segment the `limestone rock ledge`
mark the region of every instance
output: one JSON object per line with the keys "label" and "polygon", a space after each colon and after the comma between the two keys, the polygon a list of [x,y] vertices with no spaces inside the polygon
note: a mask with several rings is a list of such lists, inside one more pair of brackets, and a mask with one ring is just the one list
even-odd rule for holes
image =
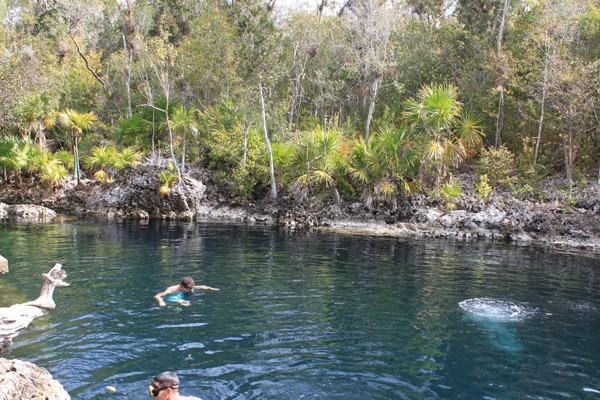
{"label": "limestone rock ledge", "polygon": [[55,400],[71,400],[70,396],[60,383],[52,378],[51,374],[45,369],[29,362],[0,358],[0,399],[32,399]]}
{"label": "limestone rock ledge", "polygon": [[0,220],[11,219],[15,219],[21,221],[25,221],[32,222],[36,221],[45,222],[50,221],[56,217],[57,213],[53,210],[43,206],[28,204],[20,204],[8,205],[4,203],[0,203]]}

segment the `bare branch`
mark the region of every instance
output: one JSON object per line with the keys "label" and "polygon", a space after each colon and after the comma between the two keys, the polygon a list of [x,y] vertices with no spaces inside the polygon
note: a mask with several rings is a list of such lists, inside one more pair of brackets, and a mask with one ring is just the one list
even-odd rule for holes
{"label": "bare branch", "polygon": [[90,66],[88,61],[82,52],[77,42],[73,36],[74,35],[69,35],[69,36],[75,45],[80,56],[84,61],[86,65],[86,67],[93,75],[98,82],[100,82],[104,89],[105,84],[103,80],[101,78]]}

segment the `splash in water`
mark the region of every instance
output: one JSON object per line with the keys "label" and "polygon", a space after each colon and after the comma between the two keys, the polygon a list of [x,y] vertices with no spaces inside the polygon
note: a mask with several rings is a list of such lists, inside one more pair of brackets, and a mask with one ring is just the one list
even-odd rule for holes
{"label": "splash in water", "polygon": [[506,301],[490,298],[472,298],[460,302],[459,305],[462,309],[470,313],[475,316],[483,318],[501,321],[520,321],[530,316],[534,312],[525,306],[511,301]]}

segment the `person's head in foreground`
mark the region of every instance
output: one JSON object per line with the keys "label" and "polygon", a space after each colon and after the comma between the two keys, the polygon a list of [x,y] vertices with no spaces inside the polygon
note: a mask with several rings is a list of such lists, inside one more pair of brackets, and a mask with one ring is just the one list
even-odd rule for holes
{"label": "person's head in foreground", "polygon": [[165,371],[167,372],[162,372],[155,376],[149,388],[150,395],[154,398],[158,400],[172,400],[179,399],[179,379],[175,373],[170,371]]}

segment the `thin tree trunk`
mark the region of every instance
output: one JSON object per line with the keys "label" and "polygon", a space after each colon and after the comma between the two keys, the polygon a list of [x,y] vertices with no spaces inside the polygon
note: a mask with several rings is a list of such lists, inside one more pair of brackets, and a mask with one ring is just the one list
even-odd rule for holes
{"label": "thin tree trunk", "polygon": [[274,166],[272,150],[267,130],[266,117],[266,110],[264,97],[263,90],[262,82],[260,79],[259,84],[259,89],[261,108],[262,125],[268,154],[269,156],[269,170],[270,174],[271,186],[270,199],[277,199],[277,190],[274,171]]}
{"label": "thin tree trunk", "polygon": [[183,135],[183,140],[182,159],[182,165],[181,167],[182,173],[185,173],[185,166],[186,148],[186,136],[185,132],[181,135]]}
{"label": "thin tree trunk", "polygon": [[245,169],[245,167],[247,162],[248,150],[248,138],[249,130],[251,126],[251,122],[248,122],[245,129],[244,130],[244,147],[242,164]]}
{"label": "thin tree trunk", "polygon": [[566,131],[568,132],[561,134],[563,146],[564,151],[563,152],[565,167],[566,178],[567,182],[569,195],[569,199],[571,198],[572,188],[572,165],[573,161],[572,148],[572,128],[571,117],[570,115],[566,117],[568,121],[567,123],[568,125]]}
{"label": "thin tree trunk", "polygon": [[[504,76],[502,76],[500,76],[500,96],[499,100],[496,127],[495,146],[498,147],[501,145],[501,133],[503,128],[504,122],[504,91],[505,80]],[[497,39],[497,47],[496,51],[497,57],[498,62],[502,62],[500,59],[501,52],[506,18],[508,13],[509,5],[509,0],[505,0],[500,22],[500,24]],[[501,72],[502,75],[505,73]]]}
{"label": "thin tree trunk", "polygon": [[379,84],[382,77],[378,76],[374,80],[371,93],[368,113],[366,125],[365,140],[368,141],[370,134],[370,127],[374,110],[376,98],[378,92]]}
{"label": "thin tree trunk", "polygon": [[78,137],[79,136],[75,135],[74,140],[74,173],[78,186],[80,183],[80,173],[79,162],[78,141]]}
{"label": "thin tree trunk", "polygon": [[[292,80],[291,78],[292,86],[290,103],[288,119],[288,124],[290,127],[292,126],[298,105],[300,103],[303,96],[302,77],[304,73],[308,59],[308,54],[306,54],[300,70]],[[296,57],[298,51],[296,47],[294,50],[294,64]]]}
{"label": "thin tree trunk", "polygon": [[539,152],[539,148],[541,141],[541,136],[544,119],[545,105],[545,100],[547,88],[548,66],[548,44],[546,41],[545,46],[546,49],[545,54],[545,60],[543,82],[542,91],[542,95],[540,107],[540,117],[538,127],[538,132],[535,146],[533,164],[535,166],[537,162]]}
{"label": "thin tree trunk", "polygon": [[132,116],[132,112],[131,89],[131,80],[132,58],[131,53],[127,47],[126,37],[124,32],[122,33],[124,52],[126,60],[125,62],[126,64],[125,74],[126,80],[126,87],[128,106],[128,117],[131,118]]}

